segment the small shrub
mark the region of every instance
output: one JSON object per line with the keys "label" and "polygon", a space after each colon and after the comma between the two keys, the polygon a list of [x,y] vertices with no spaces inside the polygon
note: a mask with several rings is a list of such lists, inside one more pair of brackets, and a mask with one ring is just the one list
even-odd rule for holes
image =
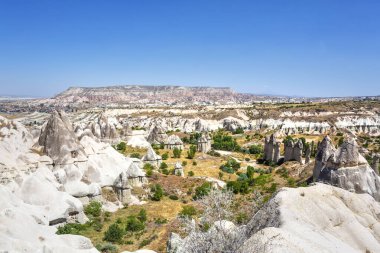
{"label": "small shrub", "polygon": [[162,174],[167,175],[171,174],[170,173],[170,171],[166,168],[165,168],[161,170]]}
{"label": "small shrub", "polygon": [[182,161],[182,165],[184,168],[187,164],[187,161]]}
{"label": "small shrub", "polygon": [[179,212],[180,216],[187,217],[192,217],[196,215],[197,213],[197,211],[194,206],[190,205],[185,205],[187,206],[183,206],[181,211],[180,214]]}
{"label": "small shrub", "polygon": [[180,158],[181,156],[182,150],[178,149],[179,148],[174,148],[173,151],[173,157],[176,158]]}
{"label": "small shrub", "polygon": [[150,177],[153,175],[153,171],[154,169],[153,165],[149,163],[145,163],[143,167],[143,168],[145,171],[147,176]]}
{"label": "small shrub", "polygon": [[203,196],[208,195],[208,194],[210,191],[212,186],[210,182],[204,182],[201,186],[197,187],[196,187],[195,191],[195,195],[193,197],[195,200],[198,199],[202,198]]}
{"label": "small shrub", "polygon": [[69,234],[80,235],[82,231],[85,231],[89,226],[89,224],[88,223],[84,224],[74,223],[68,223],[63,226],[59,226],[56,233],[59,234]]}
{"label": "small shrub", "polygon": [[241,225],[247,222],[248,220],[248,216],[247,214],[243,212],[239,212],[237,216],[236,215],[236,220],[237,224]]}
{"label": "small shrub", "polygon": [[84,209],[85,214],[92,217],[98,217],[100,216],[102,211],[101,207],[102,207],[101,203],[97,201],[91,201]]}
{"label": "small shrub", "polygon": [[144,223],[139,220],[139,219],[134,216],[128,216],[127,219],[126,224],[126,228],[124,229],[128,232],[137,232],[143,230],[145,227]]}
{"label": "small shrub", "polygon": [[137,218],[140,222],[145,223],[147,220],[147,214],[145,209],[141,209],[138,214],[137,217]]}
{"label": "small shrub", "polygon": [[129,156],[132,158],[136,158],[141,159],[141,155],[138,153],[133,153]]}
{"label": "small shrub", "polygon": [[187,153],[187,158],[189,159],[193,159],[196,153],[196,147],[195,145],[191,145]]}
{"label": "small shrub", "polygon": [[118,252],[118,248],[114,245],[111,243],[103,243],[105,244],[100,244],[96,245],[96,247],[100,252],[105,253],[116,253]]}
{"label": "small shrub", "polygon": [[189,171],[188,173],[188,177],[189,175],[190,177],[194,176],[194,172],[193,171]]}
{"label": "small shrub", "polygon": [[168,167],[168,165],[164,162],[163,161],[160,165],[160,170],[167,169]]}
{"label": "small shrub", "polygon": [[168,220],[164,218],[155,218],[154,220],[155,224],[163,224],[167,223]]}
{"label": "small shrub", "polygon": [[169,153],[164,153],[162,156],[162,160],[167,160],[169,157]]}
{"label": "small shrub", "polygon": [[233,133],[234,134],[243,134],[244,132],[243,128],[240,127],[236,129]]}
{"label": "small shrub", "polygon": [[177,195],[171,195],[168,197],[172,200],[178,200],[179,199]]}
{"label": "small shrub", "polygon": [[154,193],[152,197],[152,200],[156,201],[160,201],[163,196],[163,191],[162,187],[158,184],[154,185],[151,189]]}
{"label": "small shrub", "polygon": [[104,236],[104,240],[108,241],[109,242],[120,242],[124,234],[122,228],[120,228],[118,224],[115,223],[111,225],[110,226],[106,232],[105,232]]}
{"label": "small shrub", "polygon": [[195,162],[194,160],[192,163],[193,166],[196,166],[197,164],[196,160]]}
{"label": "small shrub", "polygon": [[251,145],[249,148],[249,153],[252,154],[261,154],[263,151],[263,147],[260,145]]}
{"label": "small shrub", "polygon": [[124,152],[126,149],[126,143],[124,142],[119,142],[121,143],[117,144],[117,150],[122,151]]}
{"label": "small shrub", "polygon": [[153,236],[147,239],[145,239],[139,244],[139,248],[140,248],[144,247],[148,245],[153,241],[159,237],[157,235],[153,235]]}

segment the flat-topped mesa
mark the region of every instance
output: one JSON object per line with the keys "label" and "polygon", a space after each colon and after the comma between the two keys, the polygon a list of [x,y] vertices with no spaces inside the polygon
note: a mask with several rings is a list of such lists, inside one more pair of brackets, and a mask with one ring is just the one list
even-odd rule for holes
{"label": "flat-topped mesa", "polygon": [[202,133],[201,137],[197,140],[197,150],[200,152],[206,153],[210,151],[211,149],[211,136],[207,133]]}
{"label": "flat-topped mesa", "polygon": [[181,150],[183,150],[183,143],[179,136],[175,135],[170,135],[165,142],[165,149],[173,149],[177,148]]}
{"label": "flat-topped mesa", "polygon": [[168,137],[164,129],[160,126],[158,125],[154,125],[156,126],[152,129],[147,138],[147,141],[151,144],[164,144]]}
{"label": "flat-topped mesa", "polygon": [[39,146],[43,146],[43,150],[44,154],[48,155],[53,160],[55,164],[65,164],[72,163],[78,161],[83,161],[87,160],[85,153],[76,136],[73,129],[72,125],[67,117],[64,112],[60,111],[54,111],[51,115],[46,125],[41,132],[38,142]]}
{"label": "flat-topped mesa", "polygon": [[351,191],[358,193],[367,193],[373,196],[378,201],[380,201],[380,178],[370,166],[363,156],[359,152],[359,148],[355,140],[352,138],[343,142],[343,144],[337,149],[335,149],[331,140],[327,135],[318,147],[313,175],[314,181],[320,181]]}

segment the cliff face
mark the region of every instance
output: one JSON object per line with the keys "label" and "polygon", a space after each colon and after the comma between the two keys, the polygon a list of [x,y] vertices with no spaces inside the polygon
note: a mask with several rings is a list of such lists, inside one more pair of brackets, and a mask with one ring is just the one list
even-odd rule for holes
{"label": "cliff face", "polygon": [[235,101],[238,95],[231,88],[207,87],[193,87],[171,86],[138,86],[129,85],[127,86],[116,86],[91,88],[73,87],[57,95],[54,99],[56,104],[67,105],[73,103],[87,103],[95,105],[101,103],[110,103],[127,104],[131,103],[138,104],[154,103],[158,104],[163,103],[189,103],[193,102],[202,103],[220,102],[221,101],[226,102]]}

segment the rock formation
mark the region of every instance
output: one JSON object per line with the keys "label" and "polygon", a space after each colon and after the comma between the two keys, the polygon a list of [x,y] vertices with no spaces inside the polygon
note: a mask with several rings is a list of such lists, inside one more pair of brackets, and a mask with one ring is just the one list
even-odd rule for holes
{"label": "rock formation", "polygon": [[42,131],[38,141],[39,145],[43,147],[43,152],[47,155],[52,158],[55,164],[63,164],[72,163],[76,161],[83,161],[87,160],[82,147],[77,139],[71,124],[64,112],[60,112],[54,111],[50,117],[45,127]]}
{"label": "rock formation", "polygon": [[314,186],[295,188],[283,188],[260,209],[245,226],[236,226],[230,221],[218,221],[206,232],[193,232],[187,237],[182,239],[178,234],[171,234],[168,243],[168,252],[173,253],[206,252],[235,252],[239,253],[254,252],[264,253],[268,252],[281,253],[285,252],[314,253],[324,252],[329,253],[335,253],[380,252],[380,235],[379,231],[380,225],[380,204],[369,195],[352,193],[345,190],[328,185],[318,183]]}
{"label": "rock formation", "polygon": [[157,125],[154,125],[156,126],[152,129],[147,138],[147,141],[152,144],[164,144],[168,137],[165,131],[161,126]]}
{"label": "rock formation", "polygon": [[126,172],[122,172],[119,176],[115,181],[114,186],[114,190],[120,202],[124,203],[123,204],[127,203],[127,204],[131,202],[131,186],[129,183],[129,176]]}
{"label": "rock formation", "polygon": [[284,143],[284,153],[285,151],[284,159],[285,163],[287,161],[297,161],[302,164],[303,164],[302,158],[303,144],[301,140],[296,141],[295,143],[291,140],[289,140]]}
{"label": "rock formation", "polygon": [[149,147],[147,151],[147,153],[142,159],[142,161],[147,162],[158,168],[160,165],[162,161],[162,160],[161,156],[157,155],[153,149],[152,147]]}
{"label": "rock formation", "polygon": [[145,172],[138,166],[138,164],[133,162],[126,171],[126,173],[128,176],[128,180],[129,184],[133,187],[140,187],[144,184],[148,182]]}
{"label": "rock formation", "polygon": [[277,141],[276,136],[277,135],[273,134],[269,137],[265,137],[264,150],[264,159],[265,161],[277,163],[279,161],[280,155],[280,143]]}
{"label": "rock formation", "polygon": [[310,162],[311,152],[311,148],[312,147],[308,146],[305,152],[305,164],[308,164]]}
{"label": "rock formation", "polygon": [[168,137],[164,144],[165,144],[165,149],[173,149],[177,148],[181,150],[183,149],[183,143],[181,139],[176,135],[172,135]]}
{"label": "rock formation", "polygon": [[343,142],[343,143],[336,151],[330,138],[327,135],[320,144],[318,150],[316,157],[316,161],[313,173],[314,181],[319,181],[331,184],[338,187],[351,191],[359,193],[367,193],[373,196],[378,201],[380,201],[380,178],[369,165],[365,159],[359,154],[357,142],[352,138]]}
{"label": "rock formation", "polygon": [[211,136],[207,133],[202,133],[201,137],[197,140],[197,148],[198,152],[208,153],[211,149]]}
{"label": "rock formation", "polygon": [[375,154],[373,157],[372,165],[371,166],[372,168],[376,173],[378,175],[380,174],[379,169],[379,164],[380,156],[379,154]]}
{"label": "rock formation", "polygon": [[298,163],[303,164],[302,158],[303,144],[301,140],[299,140],[295,143],[293,153],[293,158],[294,160],[300,162]]}
{"label": "rock formation", "polygon": [[176,162],[174,170],[174,174],[178,176],[184,177],[184,171],[182,166],[180,162]]}

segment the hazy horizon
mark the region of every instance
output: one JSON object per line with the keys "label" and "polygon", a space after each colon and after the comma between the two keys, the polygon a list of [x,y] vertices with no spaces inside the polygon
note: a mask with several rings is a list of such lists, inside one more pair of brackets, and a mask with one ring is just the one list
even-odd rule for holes
{"label": "hazy horizon", "polygon": [[204,1],[179,2],[133,1],[32,1],[5,0],[0,2],[0,88],[0,95],[51,97],[72,86],[107,86],[113,84],[204,86],[218,86],[229,87],[242,93],[314,97],[371,96],[380,94],[380,14],[380,2],[375,0],[361,1],[348,0],[294,1]]}

